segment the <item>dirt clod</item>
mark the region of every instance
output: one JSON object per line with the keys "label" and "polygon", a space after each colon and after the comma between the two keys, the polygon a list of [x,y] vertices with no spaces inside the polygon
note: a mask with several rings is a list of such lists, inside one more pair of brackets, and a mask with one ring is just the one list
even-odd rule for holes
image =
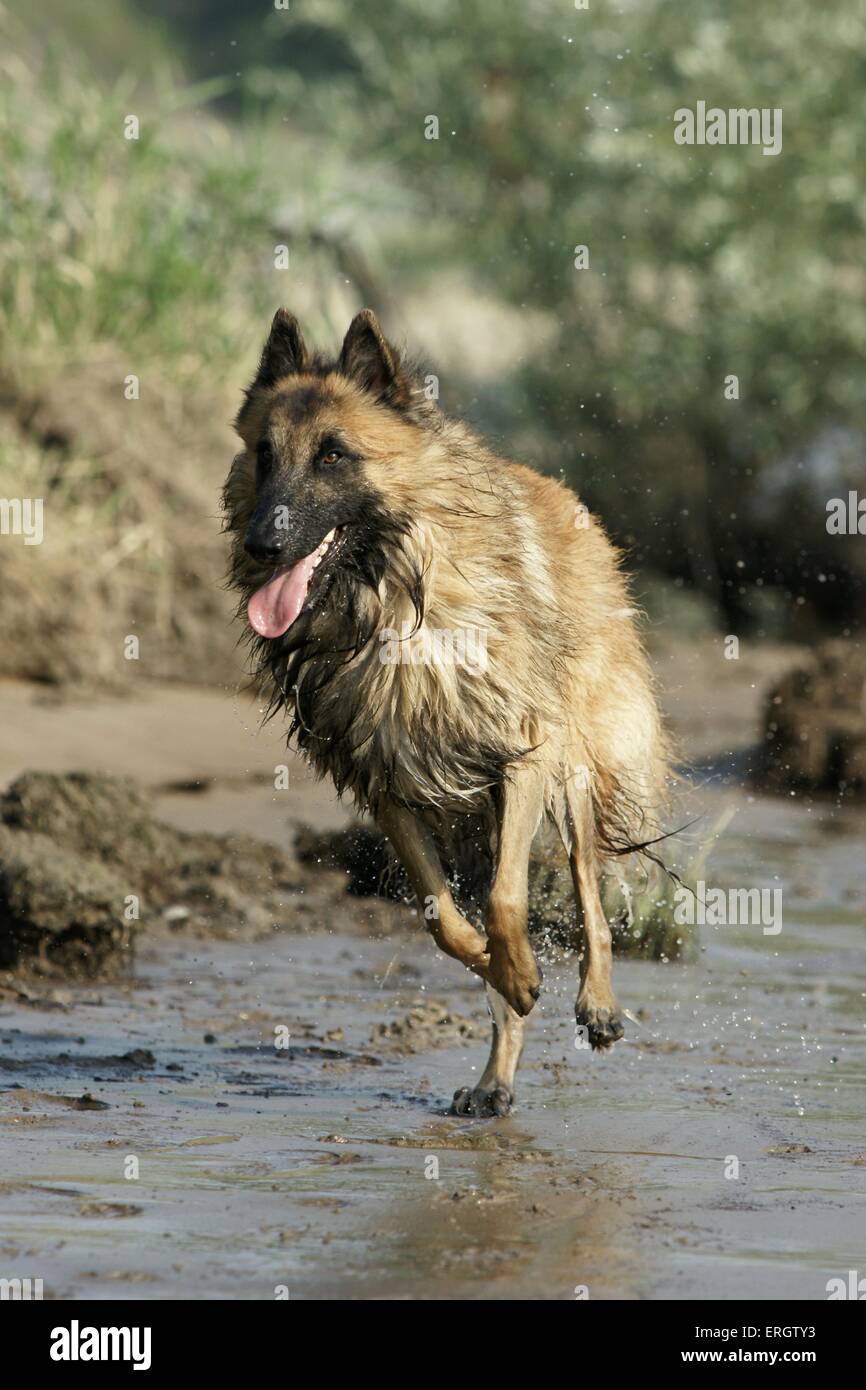
{"label": "dirt clod", "polygon": [[784,676],[769,692],[764,715],[764,750],[756,781],[770,790],[854,791],[860,795],[866,794],[866,650],[856,641],[835,640],[822,644],[810,657]]}
{"label": "dirt clod", "polygon": [[57,973],[87,977],[116,973],[128,963],[139,931],[162,928],[241,940],[298,928],[301,896],[314,877],[319,894],[335,901],[343,895],[345,883],[336,876],[303,868],[292,854],[248,836],[182,832],[155,818],[147,792],[130,779],[82,773],[23,773],[0,798],[0,970],[28,966],[43,975]]}
{"label": "dirt clod", "polygon": [[445,1045],[486,1036],[487,1028],[453,1012],[441,1001],[423,998],[417,998],[403,1018],[380,1024],[374,1029],[370,1039],[372,1043],[388,1042],[399,1052],[407,1053],[427,1050],[432,1046]]}

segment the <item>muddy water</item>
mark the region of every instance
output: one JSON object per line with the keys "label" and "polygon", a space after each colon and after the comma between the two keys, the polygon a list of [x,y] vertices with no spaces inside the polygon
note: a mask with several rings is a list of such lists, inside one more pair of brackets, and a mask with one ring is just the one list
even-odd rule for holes
{"label": "muddy water", "polygon": [[[487,1051],[482,989],[418,933],[377,942],[344,933],[337,919],[315,932],[245,947],[168,938],[141,950],[131,985],[67,990],[35,1004],[0,995],[0,1274],[43,1277],[46,1297],[271,1298],[282,1287],[294,1298],[571,1298],[584,1286],[591,1298],[826,1298],[826,1280],[866,1266],[866,918],[863,820],[721,787],[698,793],[709,824],[727,807],[734,811],[704,875],[715,885],[783,888],[783,930],[772,937],[757,927],[704,927],[699,958],[689,966],[620,962],[616,969],[619,997],[641,1020],[609,1057],[575,1049],[571,1016],[575,967],[559,958],[545,962],[545,994],[533,1018],[516,1111],[509,1119],[476,1121],[444,1114],[452,1090],[478,1077]],[[435,1023],[395,1037],[376,1037],[380,1025],[405,1016],[418,999],[441,1002],[480,1031]],[[276,1028],[289,1029],[288,1049],[274,1047]]]}
{"label": "muddy water", "polygon": [[[866,1184],[863,821],[713,785],[695,792],[696,836],[733,811],[704,874],[713,885],[783,887],[783,931],[704,927],[700,958],[691,966],[619,963],[619,996],[642,1020],[608,1058],[573,1048],[574,965],[545,961],[545,995],[533,1018],[516,1114],[507,1120],[471,1121],[444,1114],[451,1091],[481,1074],[486,1023],[480,988],[419,935],[370,941],[329,920],[313,933],[243,947],[166,937],[141,950],[130,986],[62,990],[31,1001],[0,993],[0,1275],[43,1277],[47,1297],[272,1297],[278,1287],[295,1297],[571,1297],[584,1285],[592,1297],[824,1297],[827,1278],[866,1267]],[[154,688],[126,701],[47,703],[28,687],[0,687],[0,780],[33,766],[131,772],[160,789],[160,813],[190,829],[247,829],[284,843],[293,819],[338,825],[341,810],[294,765],[289,795],[272,791],[272,768],[285,757],[273,726],[259,735],[254,710],[205,692]],[[674,651],[662,674],[675,726],[694,756],[747,743],[765,667],[720,663]],[[380,1025],[404,1018],[418,1000],[441,1001],[471,1025],[436,1024],[382,1039]],[[196,779],[213,781],[195,797],[169,785]],[[274,1028],[290,1032],[288,1050],[274,1049]]]}

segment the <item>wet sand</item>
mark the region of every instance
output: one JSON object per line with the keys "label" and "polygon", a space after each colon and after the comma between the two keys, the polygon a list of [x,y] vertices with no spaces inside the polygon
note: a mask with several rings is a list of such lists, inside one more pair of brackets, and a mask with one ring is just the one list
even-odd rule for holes
{"label": "wet sand", "polygon": [[[608,1057],[575,1048],[572,1015],[577,965],[561,958],[545,960],[545,993],[532,1018],[514,1116],[481,1122],[445,1114],[452,1091],[480,1076],[488,1046],[482,986],[438,953],[413,920],[388,939],[361,938],[336,915],[315,930],[244,945],[159,934],[141,944],[130,983],[0,993],[0,1274],[43,1278],[46,1298],[273,1298],[282,1285],[293,1298],[574,1298],[585,1287],[590,1298],[826,1298],[826,1280],[863,1267],[866,1244],[866,984],[862,814],[754,796],[735,783],[703,780],[697,795],[706,825],[731,812],[705,876],[721,886],[782,886],[784,930],[770,937],[759,926],[703,928],[700,957],[691,966],[619,961],[615,973],[620,999],[641,1019]],[[159,788],[159,813],[188,829],[245,829],[280,840],[295,819],[336,826],[346,814],[292,762],[289,792],[273,791],[273,766],[285,760],[276,726],[257,736],[254,711],[222,696],[168,687],[135,700],[36,705],[31,687],[0,687],[0,775],[5,783],[25,767],[131,772]],[[674,720],[696,759],[749,746],[757,700],[748,671],[732,675],[727,714],[734,734],[718,745],[695,654],[665,672]],[[403,1018],[425,1000],[429,1022],[382,1037],[380,1027]],[[209,780],[204,791],[164,790],[172,784]],[[289,1047],[275,1048],[275,1029],[288,1029]]]}

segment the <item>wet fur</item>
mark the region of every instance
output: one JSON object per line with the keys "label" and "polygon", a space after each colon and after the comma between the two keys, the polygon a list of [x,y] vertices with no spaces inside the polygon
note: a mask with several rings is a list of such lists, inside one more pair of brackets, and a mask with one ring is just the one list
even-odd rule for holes
{"label": "wet fur", "polygon": [[[233,541],[231,583],[241,594],[240,612],[269,573],[246,556],[242,541],[256,502],[254,450],[263,421],[272,411],[291,419],[294,402],[313,410],[322,433],[333,419],[361,448],[368,504],[356,551],[334,576],[325,605],[313,615],[303,614],[284,637],[273,641],[251,635],[255,676],[274,708],[287,706],[298,743],[318,771],[372,812],[387,797],[436,817],[489,810],[504,771],[533,746],[545,748],[550,769],[546,803],[557,826],[565,824],[562,780],[577,766],[589,768],[599,845],[613,850],[648,835],[663,799],[668,758],[650,677],[619,555],[594,517],[579,511],[577,496],[557,481],[495,456],[465,425],[441,415],[401,366],[402,405],[382,403],[327,361],[316,359],[288,378],[252,387],[237,424],[248,448],[233,463],[224,494],[226,525]],[[479,629],[487,634],[487,673],[456,664],[384,664],[380,659],[382,629],[402,630],[402,623],[442,630]]]}
{"label": "wet fur", "polygon": [[[294,319],[280,310],[236,424],[245,447],[233,463],[224,491],[226,525],[232,544],[230,582],[240,596],[239,614],[270,574],[243,549],[259,501],[255,457],[263,432],[276,442],[285,496],[304,497],[304,507],[330,515],[340,495],[353,510],[347,548],[312,613],[302,613],[283,638],[261,639],[248,629],[255,678],[274,712],[285,707],[298,745],[315,768],[383,824],[395,808],[407,808],[427,826],[452,865],[459,841],[491,846],[503,796],[525,763],[540,780],[542,813],[556,826],[572,858],[578,897],[603,859],[657,833],[668,775],[668,750],[620,556],[600,525],[563,483],[497,456],[468,426],[439,412],[366,310],[354,321],[338,360],[309,355]],[[412,628],[486,633],[487,670],[456,664],[386,664],[380,658],[382,632]],[[317,441],[339,435],[350,455],[338,485],[311,462]],[[595,907],[595,940],[602,943],[606,925]],[[577,847],[577,825],[591,842]],[[442,947],[471,964],[464,952]]]}

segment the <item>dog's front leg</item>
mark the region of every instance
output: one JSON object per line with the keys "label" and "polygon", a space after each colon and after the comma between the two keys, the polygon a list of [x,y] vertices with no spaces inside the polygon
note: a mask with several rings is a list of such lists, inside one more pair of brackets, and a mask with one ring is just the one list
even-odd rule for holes
{"label": "dog's front leg", "polygon": [[486,979],[521,1018],[530,1012],[540,994],[541,975],[528,938],[528,872],[532,843],[543,813],[544,799],[544,781],[542,769],[537,763],[525,762],[509,769],[500,788],[496,861],[488,904],[486,923],[490,961]]}
{"label": "dog's front leg", "polygon": [[448,888],[442,864],[432,837],[421,821],[411,811],[391,805],[382,809],[377,816],[379,827],[390,840],[408,874],[429,930],[442,950],[485,979],[490,962],[482,937],[460,912]]}
{"label": "dog's front leg", "polygon": [[[488,906],[487,929],[491,934],[485,949],[482,937],[461,914],[450,893],[437,849],[428,830],[411,812],[389,805],[376,818],[406,868],[418,900],[428,917],[427,926],[440,948],[485,979],[493,1028],[493,1040],[489,1060],[477,1088],[463,1087],[454,1094],[453,1113],[488,1116],[508,1114],[512,1104],[514,1076],[523,1046],[524,1018],[537,998],[540,976],[526,936],[527,892],[529,849],[541,810],[541,793],[534,785],[524,781],[517,796],[511,791],[501,799],[496,869]],[[496,983],[490,978],[494,968],[491,952],[496,956]]]}
{"label": "dog's front leg", "polygon": [[462,1087],[453,1095],[452,1112],[456,1114],[469,1114],[482,1117],[507,1115],[510,1111],[514,1101],[514,1078],[523,1048],[526,1020],[515,1012],[500,994],[487,984],[488,1006],[493,1026],[493,1036],[490,1054],[482,1077],[476,1087]]}

